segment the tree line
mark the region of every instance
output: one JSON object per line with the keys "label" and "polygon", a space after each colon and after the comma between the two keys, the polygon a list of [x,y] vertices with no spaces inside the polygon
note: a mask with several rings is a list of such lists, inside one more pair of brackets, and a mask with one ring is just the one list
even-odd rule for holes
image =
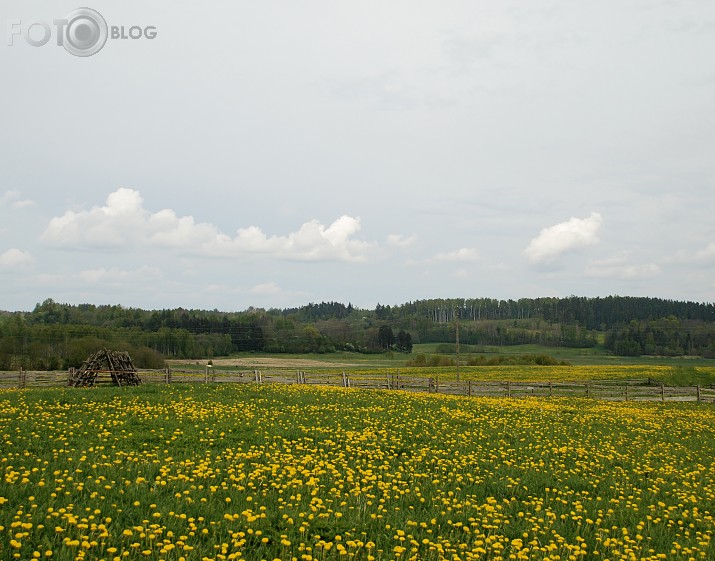
{"label": "tree line", "polygon": [[601,345],[617,355],[637,355],[642,354],[715,356],[715,307],[709,303],[686,302],[649,298],[611,296],[603,298],[572,297],[509,300],[479,299],[441,299],[421,300],[393,306],[379,304],[373,309],[362,309],[337,302],[311,303],[298,308],[276,309],[250,308],[240,312],[183,309],[145,310],[114,305],[62,304],[49,299],[37,304],[31,312],[0,312],[0,370],[19,368],[50,369],[79,366],[86,357],[101,346],[128,350],[141,367],[158,367],[165,358],[200,359],[227,355],[238,352],[303,353],[328,353],[340,350],[365,353],[392,351],[410,353],[414,343],[453,343],[458,321],[461,342],[466,345],[502,345],[537,344],[554,347],[590,347]]}

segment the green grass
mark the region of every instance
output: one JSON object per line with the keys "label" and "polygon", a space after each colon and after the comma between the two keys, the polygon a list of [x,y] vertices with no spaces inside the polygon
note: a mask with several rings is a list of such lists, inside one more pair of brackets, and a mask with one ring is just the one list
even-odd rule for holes
{"label": "green grass", "polygon": [[[600,347],[587,348],[548,347],[541,345],[486,346],[468,346],[462,346],[460,355],[465,363],[470,354],[487,356],[508,355],[549,355],[560,361],[566,361],[574,365],[640,365],[644,366],[659,365],[715,366],[715,360],[695,357],[628,357],[616,356]],[[402,366],[411,358],[418,354],[434,354],[441,343],[414,344],[412,354],[407,354],[398,352],[367,354],[343,351],[321,354],[314,353],[304,354],[238,353],[231,356],[237,359],[258,359],[271,358],[285,360],[300,360],[307,359],[315,362],[315,368],[335,369],[337,364],[351,363],[356,368],[389,368]],[[202,359],[197,366],[195,361],[181,361],[188,367],[203,369],[206,361]],[[470,349],[475,352],[466,352]]]}
{"label": "green grass", "polygon": [[[548,355],[559,361],[567,362],[570,366],[540,366],[534,365],[466,366],[470,354],[460,354],[460,374],[463,379],[510,381],[545,381],[622,379],[646,381],[650,379],[669,385],[684,386],[715,384],[715,361],[704,359],[676,357],[615,357],[597,349],[552,348],[536,345],[522,345],[507,347],[483,347],[477,356],[494,357],[500,356],[515,357],[526,355]],[[422,353],[429,354],[435,351],[438,344],[416,344],[412,354],[395,353],[369,354],[342,352],[326,354],[281,354],[249,353],[234,355],[232,359],[258,363],[264,359],[278,361],[272,366],[234,366],[229,360],[227,366],[217,366],[216,370],[228,371],[255,368],[266,370],[283,369],[293,371],[299,369],[309,371],[372,373],[382,376],[388,373],[424,377],[456,378],[456,367],[405,367],[406,362]],[[187,361],[172,364],[174,368],[187,368],[204,372],[206,362]],[[310,365],[292,366],[292,360],[303,364],[307,359]]]}
{"label": "green grass", "polygon": [[[508,356],[525,354],[540,355],[549,355],[559,360],[563,360],[575,365],[665,365],[715,366],[715,360],[696,357],[653,357],[649,356],[635,357],[616,356],[601,347],[585,348],[550,347],[539,345],[531,344],[529,345],[499,346],[467,346],[467,350],[472,347],[474,354],[487,356],[500,355]],[[414,345],[413,354],[420,353],[434,353],[440,344],[436,343]],[[468,357],[470,353],[460,348],[462,357]]]}
{"label": "green grass", "polygon": [[169,561],[244,559],[358,560],[551,559],[713,559],[715,496],[715,408],[704,404],[612,403],[581,399],[471,399],[434,395],[293,385],[208,386],[195,384],[157,387],[0,391],[0,559],[82,559]]}

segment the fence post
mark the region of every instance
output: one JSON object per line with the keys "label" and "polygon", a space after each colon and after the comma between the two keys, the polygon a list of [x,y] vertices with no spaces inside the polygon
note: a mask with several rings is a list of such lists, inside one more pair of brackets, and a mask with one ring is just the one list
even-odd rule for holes
{"label": "fence post", "polygon": [[589,397],[590,395],[590,384],[587,382],[585,383],[586,397]]}
{"label": "fence post", "polygon": [[628,384],[626,384],[625,387],[625,401],[627,402],[629,397],[628,394]]}
{"label": "fence post", "polygon": [[507,381],[507,397],[511,397],[511,386],[510,381]]}
{"label": "fence post", "polygon": [[701,386],[697,384],[696,388],[697,402],[701,402]]}
{"label": "fence post", "polygon": [[549,381],[549,397],[553,397],[553,392],[552,381]]}
{"label": "fence post", "polygon": [[439,393],[439,379],[437,375],[434,380],[435,380],[435,384],[434,389],[435,387],[435,393]]}
{"label": "fence post", "polygon": [[391,389],[391,385],[390,374],[388,371],[386,374],[386,378],[387,388],[388,390]]}
{"label": "fence post", "polygon": [[467,382],[468,382],[468,396],[471,397],[472,395],[472,382],[470,378]]}
{"label": "fence post", "polygon": [[347,387],[347,385],[346,376],[344,371],[342,371],[342,385],[343,387]]}
{"label": "fence post", "polygon": [[661,401],[663,402],[665,401],[665,397],[664,384],[661,384]]}

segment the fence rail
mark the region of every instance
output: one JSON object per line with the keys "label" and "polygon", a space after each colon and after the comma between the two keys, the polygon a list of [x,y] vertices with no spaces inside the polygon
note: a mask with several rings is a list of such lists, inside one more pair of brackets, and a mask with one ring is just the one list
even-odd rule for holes
{"label": "fence rail", "polygon": [[[215,384],[266,383],[340,386],[354,388],[396,390],[455,395],[523,398],[536,397],[588,397],[596,399],[619,401],[682,401],[715,402],[715,386],[666,386],[652,379],[634,380],[565,381],[528,382],[465,380],[458,381],[434,377],[404,376],[399,374],[372,372],[315,372],[278,370],[270,371],[253,370],[247,371],[224,370],[208,368],[204,371],[166,369],[158,370],[138,370],[142,383],[156,384],[199,383]],[[21,371],[0,371],[0,388],[58,387],[67,385],[71,371]],[[110,373],[106,373],[105,383],[111,378]]]}

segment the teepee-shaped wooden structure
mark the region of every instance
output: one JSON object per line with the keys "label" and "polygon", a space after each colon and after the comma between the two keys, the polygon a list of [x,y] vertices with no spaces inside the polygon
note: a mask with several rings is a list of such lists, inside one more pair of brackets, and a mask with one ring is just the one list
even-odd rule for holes
{"label": "teepee-shaped wooden structure", "polygon": [[123,351],[112,351],[105,348],[88,357],[78,370],[70,373],[68,386],[94,386],[102,382],[120,386],[133,386],[140,385],[141,381],[128,353]]}

